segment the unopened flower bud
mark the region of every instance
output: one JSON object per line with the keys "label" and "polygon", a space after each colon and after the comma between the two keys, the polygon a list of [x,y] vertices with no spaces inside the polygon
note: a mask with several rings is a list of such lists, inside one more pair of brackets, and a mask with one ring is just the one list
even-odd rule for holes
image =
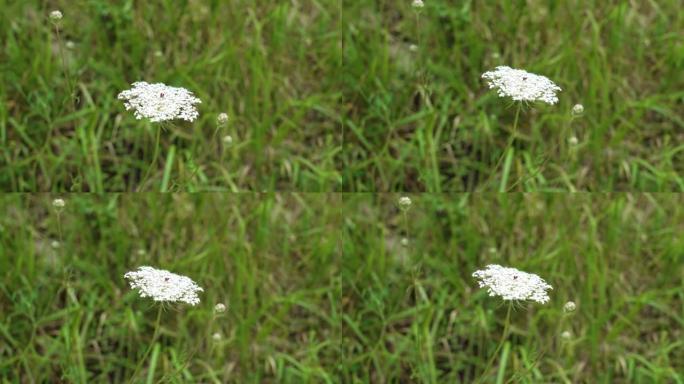
{"label": "unopened flower bud", "polygon": [[215,313],[223,313],[226,311],[226,307],[223,303],[219,303],[215,305],[214,309]]}
{"label": "unopened flower bud", "polygon": [[570,313],[575,311],[576,309],[576,305],[573,301],[569,301],[564,305],[563,309],[565,313]]}
{"label": "unopened flower bud", "polygon": [[582,104],[576,104],[572,109],[572,111],[573,115],[577,116],[582,114],[584,112],[584,108]]}
{"label": "unopened flower bud", "polygon": [[65,207],[65,202],[63,199],[59,198],[53,200],[52,204],[54,208],[59,210]]}
{"label": "unopened flower bud", "polygon": [[399,207],[400,209],[405,211],[409,209],[412,203],[411,199],[409,197],[405,196],[401,197],[400,197],[398,201]]}
{"label": "unopened flower bud", "polygon": [[422,0],[414,0],[412,4],[412,7],[417,9],[425,7],[424,6],[424,4]]}
{"label": "unopened flower bud", "polygon": [[227,123],[228,121],[228,117],[227,113],[220,113],[217,117],[217,124],[219,125],[223,125]]}
{"label": "unopened flower bud", "polygon": [[51,12],[50,12],[49,16],[50,20],[54,21],[55,22],[61,20],[63,16],[61,12],[59,10],[55,10]]}

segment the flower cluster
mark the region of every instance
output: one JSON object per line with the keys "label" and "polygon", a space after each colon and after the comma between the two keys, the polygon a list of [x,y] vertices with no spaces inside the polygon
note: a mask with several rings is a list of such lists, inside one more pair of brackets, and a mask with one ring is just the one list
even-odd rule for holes
{"label": "flower cluster", "polygon": [[543,304],[549,301],[549,297],[546,290],[554,289],[537,275],[524,272],[514,268],[509,268],[494,264],[488,266],[483,270],[479,270],[473,273],[473,277],[477,278],[479,286],[482,288],[486,287],[490,296],[500,296],[505,300],[531,300]]}
{"label": "flower cluster", "polygon": [[561,91],[561,88],[545,76],[538,75],[519,69],[514,69],[507,66],[499,66],[493,71],[485,72],[482,76],[488,83],[490,89],[497,89],[499,97],[510,97],[515,101],[525,101],[530,102],[541,101],[552,105],[558,102],[557,92]]}
{"label": "flower cluster", "polygon": [[197,292],[202,292],[203,288],[199,287],[193,280],[185,276],[175,274],[165,270],[156,269],[148,266],[141,266],[135,271],[126,272],[124,278],[129,279],[131,288],[139,291],[141,297],[149,297],[156,301],[165,302],[184,302],[194,306],[200,302]]}
{"label": "flower cluster", "polygon": [[127,110],[133,109],[136,119],[148,118],[153,122],[159,122],[176,119],[180,119],[192,122],[200,115],[194,105],[201,103],[201,100],[195,97],[193,93],[182,87],[173,87],[160,83],[135,82],[132,89],[126,90],[118,94],[117,98],[124,101],[124,105]]}

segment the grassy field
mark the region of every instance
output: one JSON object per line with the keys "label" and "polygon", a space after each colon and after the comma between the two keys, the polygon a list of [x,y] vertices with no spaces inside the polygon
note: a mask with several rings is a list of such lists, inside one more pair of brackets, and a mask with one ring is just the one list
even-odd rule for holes
{"label": "grassy field", "polygon": [[[146,264],[189,276],[204,288],[199,306],[177,305],[162,314],[160,337],[134,382],[277,383],[337,382],[335,372],[340,343],[338,234],[339,210],[330,208],[339,205],[335,195],[179,194],[161,196],[154,194],[113,194],[100,196],[74,195],[65,198],[66,206],[59,217],[51,205],[52,195],[7,195],[0,197],[0,287],[0,383],[119,383],[131,380],[134,369],[151,343],[157,308],[150,299],[141,298],[129,288],[122,274]],[[225,303],[228,309],[223,316],[214,317],[213,308],[217,303]],[[211,337],[217,332],[222,336],[219,342]]]}
{"label": "grassy field", "polygon": [[[0,42],[0,189],[7,191],[129,191],[268,190],[329,191],[340,185],[341,177],[333,161],[341,149],[338,74],[341,63],[339,13],[335,2],[314,0],[277,2],[268,0],[194,1],[43,1],[0,1]],[[132,82],[141,80],[185,87],[201,99],[199,119],[193,123],[181,122],[163,128],[158,161],[145,185],[141,181],[152,161],[158,125],[136,120],[116,97],[119,92],[129,88]],[[59,23],[59,37],[47,14],[57,8],[65,15]],[[216,119],[221,111],[230,115],[228,125],[217,130]],[[233,140],[228,146],[221,139],[228,134]]]}
{"label": "grassy field", "polygon": [[[409,1],[345,1],[343,25],[345,90],[343,170],[344,191],[560,191],[684,191],[684,44],[681,38],[684,22],[680,1],[571,0],[567,1],[476,1],[426,0],[424,10],[416,12]],[[500,65],[522,68],[548,77],[562,88],[556,106],[538,105],[524,107],[513,143],[509,145],[516,107],[487,88],[480,75]],[[571,109],[577,103],[584,105],[584,115],[573,118]]]}
{"label": "grassy field", "polygon": [[[174,194],[72,195],[65,198],[66,206],[58,215],[51,203],[54,195],[2,195],[0,229],[0,382],[128,382],[142,360],[135,382],[332,383],[471,383],[478,379],[500,383],[684,383],[684,239],[684,201],[680,195],[576,194],[532,194],[416,195],[405,217],[397,207],[397,194]],[[511,332],[499,354],[493,354],[502,333],[506,305],[477,287],[471,273],[493,262],[538,274],[553,286],[548,304],[521,304],[512,312]],[[151,265],[189,276],[204,288],[199,306],[177,305],[162,314],[159,341],[152,343],[157,307],[130,289],[122,274],[141,265]],[[561,308],[570,300],[577,304],[577,311],[565,316]],[[225,302],[228,312],[216,318],[213,306]],[[484,375],[486,362],[493,357],[492,368]],[[217,331],[222,340],[212,340]]]}
{"label": "grassy field", "polygon": [[[523,304],[513,311],[511,333],[484,382],[495,383],[684,383],[684,239],[684,201],[680,195],[574,194],[525,194],[425,195],[413,196],[413,205],[404,217],[397,207],[397,194],[355,195],[346,201],[345,235],[342,270],[343,364],[340,383],[472,383],[479,379],[501,336],[506,309],[501,299],[488,297],[470,274],[490,263],[512,266],[542,276],[553,288],[549,304]],[[569,299],[577,304],[576,312],[565,316],[562,309]],[[568,330],[571,336],[565,341],[561,335]],[[408,245],[402,245],[402,238],[408,238]]]}

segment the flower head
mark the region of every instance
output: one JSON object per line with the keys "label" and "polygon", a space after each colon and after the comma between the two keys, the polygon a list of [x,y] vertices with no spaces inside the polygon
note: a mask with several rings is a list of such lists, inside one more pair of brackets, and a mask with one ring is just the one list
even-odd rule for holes
{"label": "flower head", "polygon": [[565,341],[568,341],[572,339],[572,334],[571,332],[566,330],[567,331],[563,331],[560,336],[561,336],[561,339]]}
{"label": "flower head", "polygon": [[220,113],[217,117],[217,124],[219,125],[223,125],[227,123],[229,118],[227,113]]}
{"label": "flower head", "polygon": [[217,342],[221,341],[222,337],[220,333],[217,332],[212,335],[212,339],[216,342]]}
{"label": "flower head", "polygon": [[150,84],[146,82],[135,82],[132,89],[126,90],[118,94],[117,98],[124,101],[124,105],[127,110],[133,109],[136,119],[149,118],[151,122],[158,122],[176,119],[180,119],[192,122],[200,115],[194,105],[201,103],[201,100],[195,97],[193,93],[182,87],[173,87],[160,83]]}
{"label": "flower head", "polygon": [[573,301],[569,301],[564,305],[563,309],[565,313],[570,313],[575,311],[576,309],[576,305]]}
{"label": "flower head", "polygon": [[497,89],[499,97],[510,97],[515,101],[529,101],[527,102],[541,101],[552,105],[558,102],[557,92],[561,91],[561,88],[545,76],[538,75],[519,69],[514,69],[507,66],[499,66],[493,71],[485,72],[482,76],[488,83],[490,89]]}
{"label": "flower head", "polygon": [[575,104],[572,109],[572,114],[576,116],[582,115],[584,111],[584,108],[582,104]]}
{"label": "flower head", "polygon": [[53,200],[52,204],[54,208],[60,210],[65,207],[65,202],[63,199],[59,198]]}
{"label": "flower head", "polygon": [[531,300],[543,304],[549,301],[549,297],[546,291],[553,288],[537,275],[524,272],[514,268],[509,268],[494,264],[488,266],[483,270],[479,270],[473,273],[473,277],[479,279],[478,283],[481,288],[486,287],[490,296],[500,296],[505,300]]}
{"label": "flower head", "polygon": [[233,140],[232,136],[228,135],[227,135],[222,138],[223,143],[227,145],[231,145],[233,141]]}
{"label": "flower head", "polygon": [[131,288],[139,291],[141,297],[151,297],[153,300],[163,302],[184,302],[194,306],[200,302],[197,293],[204,291],[194,281],[185,276],[175,274],[165,270],[156,269],[148,266],[140,266],[137,271],[130,271],[125,274],[124,278],[129,279]]}
{"label": "flower head", "polygon": [[60,10],[54,10],[50,12],[49,16],[50,20],[51,20],[55,22],[61,20],[63,16]]}
{"label": "flower head", "polygon": [[404,197],[400,197],[398,201],[399,208],[403,210],[408,210],[412,204],[412,202],[410,198],[406,196],[402,196]]}
{"label": "flower head", "polygon": [[223,303],[219,303],[215,305],[214,309],[215,313],[223,313],[226,311],[226,307]]}
{"label": "flower head", "polygon": [[412,5],[412,7],[417,8],[423,8],[424,6],[424,4],[422,0],[413,0]]}

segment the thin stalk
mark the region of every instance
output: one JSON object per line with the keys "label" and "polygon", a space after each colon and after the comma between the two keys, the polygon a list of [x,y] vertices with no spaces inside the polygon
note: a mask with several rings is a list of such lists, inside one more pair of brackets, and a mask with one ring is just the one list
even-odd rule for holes
{"label": "thin stalk", "polygon": [[513,125],[512,132],[507,143],[505,148],[502,154],[499,158],[494,168],[494,175],[495,175],[507,153],[510,147],[511,148],[514,142],[515,138],[517,134],[517,128],[519,120],[519,116],[522,108],[522,103],[517,103],[517,107]]}
{"label": "thin stalk", "polygon": [[65,55],[64,51],[65,51],[63,43],[61,37],[58,23],[54,23],[57,40],[61,58],[64,75],[67,82],[67,85],[69,89],[69,104],[73,113],[75,111],[74,96],[74,89],[68,69]]}
{"label": "thin stalk", "polygon": [[505,321],[504,328],[501,338],[497,347],[495,351],[491,356],[481,377],[477,382],[480,383],[485,381],[493,363],[508,337],[510,329],[510,321],[512,306],[511,302],[508,305],[507,313]]}
{"label": "thin stalk", "polygon": [[158,305],[158,311],[156,320],[155,327],[152,339],[142,359],[139,361],[129,382],[129,383],[133,383],[140,369],[147,358],[147,357],[152,350],[157,340],[159,333],[160,325],[162,310],[163,309],[162,305]]}
{"label": "thin stalk", "polygon": [[154,149],[152,161],[145,174],[139,186],[138,191],[139,192],[143,189],[152,169],[156,166],[158,156],[159,152],[160,142],[161,131],[161,127],[158,127],[157,130]]}

